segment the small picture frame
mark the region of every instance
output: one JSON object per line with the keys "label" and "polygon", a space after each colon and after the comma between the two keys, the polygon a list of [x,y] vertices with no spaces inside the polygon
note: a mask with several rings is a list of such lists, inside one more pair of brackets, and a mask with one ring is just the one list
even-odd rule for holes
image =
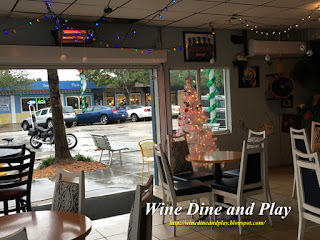
{"label": "small picture frame", "polygon": [[285,98],[281,98],[281,108],[293,108],[293,95],[288,96],[290,97]]}
{"label": "small picture frame", "polygon": [[205,62],[216,61],[216,52],[215,35],[211,33],[202,33],[184,32],[184,36],[185,56],[185,61],[188,62]]}
{"label": "small picture frame", "polygon": [[301,116],[299,115],[287,114],[283,114],[282,117],[282,132],[290,132],[290,127],[297,129],[301,129]]}
{"label": "small picture frame", "polygon": [[239,75],[238,84],[239,88],[257,88],[260,86],[259,73],[259,66],[254,66],[244,65],[240,65],[238,71],[239,71]]}

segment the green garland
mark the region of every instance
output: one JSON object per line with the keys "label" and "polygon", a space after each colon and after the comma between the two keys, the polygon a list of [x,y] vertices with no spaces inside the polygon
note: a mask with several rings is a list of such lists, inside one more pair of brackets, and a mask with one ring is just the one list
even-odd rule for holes
{"label": "green garland", "polygon": [[[217,77],[215,73],[213,74],[213,78],[208,80],[207,87],[209,88],[215,84]],[[210,103],[210,100],[215,98],[218,93],[218,89],[216,87],[212,93],[208,95],[208,99]],[[215,102],[213,105],[208,108],[208,110],[210,113],[218,107],[218,102]],[[219,115],[217,113],[216,116],[209,122],[211,123],[215,123],[218,119]],[[206,72],[209,77],[209,75],[211,70],[209,69],[207,69]]]}

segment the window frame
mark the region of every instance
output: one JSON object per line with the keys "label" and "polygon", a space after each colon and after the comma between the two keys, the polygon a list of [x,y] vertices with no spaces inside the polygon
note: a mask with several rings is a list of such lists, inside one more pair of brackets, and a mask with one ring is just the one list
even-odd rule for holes
{"label": "window frame", "polygon": [[[73,107],[75,111],[76,110],[80,110],[83,109],[79,106],[81,106],[81,96],[77,96],[71,95],[73,96],[66,96],[65,100],[67,101],[65,101],[66,105],[64,106],[69,106]],[[68,104],[68,98],[77,98],[78,102],[78,108],[75,108],[73,106],[69,105]],[[92,96],[90,95],[84,95],[84,97],[89,97],[90,99],[90,106],[87,107],[95,106],[93,105],[92,104]]]}
{"label": "window frame", "polygon": [[[232,128],[231,123],[232,123],[231,116],[231,108],[230,101],[231,103],[230,96],[230,67],[212,67],[208,68],[202,67],[193,67],[189,68],[169,68],[169,78],[170,94],[171,92],[171,86],[170,71],[186,71],[191,70],[196,71],[196,90],[199,98],[200,95],[200,102],[201,100],[201,81],[200,77],[201,75],[200,73],[201,69],[223,69],[224,83],[224,87],[225,105],[225,113],[226,129],[222,130],[212,131],[215,135],[229,134],[232,132]],[[171,122],[173,118],[171,113]]]}
{"label": "window frame", "polygon": [[[20,101],[21,113],[24,113],[29,112],[29,109],[26,111],[23,110],[23,99],[35,99],[35,103],[34,106],[36,111],[43,109],[44,108],[38,109],[38,99],[43,99],[45,98],[50,99],[50,95],[49,97],[41,97],[31,96],[29,97],[20,97]],[[47,107],[43,107],[46,108],[50,108],[50,106],[45,106]]]}

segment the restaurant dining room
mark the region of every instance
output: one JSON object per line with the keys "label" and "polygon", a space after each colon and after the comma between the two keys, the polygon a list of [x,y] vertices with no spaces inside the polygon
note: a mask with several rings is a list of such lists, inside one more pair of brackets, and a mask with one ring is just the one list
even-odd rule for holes
{"label": "restaurant dining room", "polygon": [[320,239],[320,1],[310,0],[90,0],[3,0],[0,6],[0,239],[13,240],[67,240],[76,239],[99,240],[151,240],[170,239],[227,240],[244,239],[249,240]]}

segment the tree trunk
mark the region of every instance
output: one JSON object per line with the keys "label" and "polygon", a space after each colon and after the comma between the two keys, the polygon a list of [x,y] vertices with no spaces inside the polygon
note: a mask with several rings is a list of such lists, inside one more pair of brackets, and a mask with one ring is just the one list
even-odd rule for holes
{"label": "tree trunk", "polygon": [[66,163],[74,161],[69,151],[68,146],[63,118],[62,106],[61,101],[59,85],[59,81],[57,73],[57,69],[48,69],[48,79],[50,94],[50,98],[52,113],[53,130],[54,134],[55,150],[55,163]]}

